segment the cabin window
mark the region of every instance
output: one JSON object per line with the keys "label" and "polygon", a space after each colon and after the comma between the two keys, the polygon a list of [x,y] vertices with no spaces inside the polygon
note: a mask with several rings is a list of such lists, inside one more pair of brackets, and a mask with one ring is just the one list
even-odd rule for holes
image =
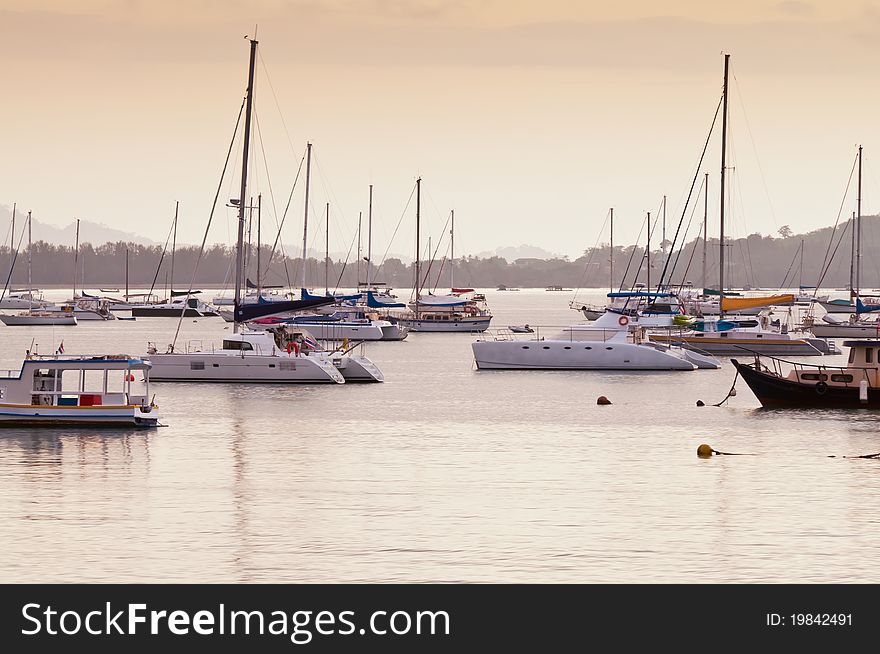
{"label": "cabin window", "polygon": [[566,350],[570,350],[572,348],[569,346],[564,346],[565,351]]}
{"label": "cabin window", "polygon": [[203,361],[192,361],[190,364],[191,370],[204,370],[205,368],[205,362]]}
{"label": "cabin window", "polygon": [[543,346],[544,351],[545,350],[549,350],[551,348],[548,346]]}
{"label": "cabin window", "polygon": [[271,368],[275,368],[276,367],[275,364],[269,364],[270,369]]}
{"label": "cabin window", "polygon": [[865,362],[868,363],[872,363],[873,361],[873,348],[866,348],[865,351]]}
{"label": "cabin window", "polygon": [[248,351],[253,350],[252,344],[246,341],[223,340],[223,349],[228,350],[233,350]]}
{"label": "cabin window", "polygon": [[756,334],[757,339],[758,338],[762,338],[763,336],[763,334]]}
{"label": "cabin window", "polygon": [[590,350],[593,348],[590,346],[585,346],[584,350]]}
{"label": "cabin window", "polygon": [[604,348],[607,350],[613,350],[613,347],[607,346],[609,347]]}
{"label": "cabin window", "polygon": [[820,381],[827,381],[829,375],[822,373],[801,373],[801,380]]}
{"label": "cabin window", "polygon": [[530,346],[522,346],[522,349],[530,349]]}
{"label": "cabin window", "polygon": [[840,382],[849,383],[853,381],[853,375],[849,374],[831,374],[831,381],[836,382]]}
{"label": "cabin window", "polygon": [[851,364],[854,363],[855,359],[855,348],[851,348],[850,350],[848,362]]}

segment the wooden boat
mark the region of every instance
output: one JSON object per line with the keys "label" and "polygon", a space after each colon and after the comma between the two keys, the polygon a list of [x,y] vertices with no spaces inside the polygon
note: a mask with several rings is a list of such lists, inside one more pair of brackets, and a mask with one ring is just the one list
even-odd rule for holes
{"label": "wooden boat", "polygon": [[[29,354],[25,359],[20,370],[0,370],[0,426],[99,426],[154,427],[158,424],[157,406],[150,400],[149,387],[150,362],[124,355],[76,356],[65,355],[45,356]],[[135,372],[142,374],[143,384],[136,381]]]}
{"label": "wooden boat", "polygon": [[843,343],[850,348],[848,366],[842,367],[807,365],[771,357],[756,356],[752,363],[742,363],[735,359],[731,360],[738,372],[764,407],[839,408],[880,408],[880,362],[876,359],[880,351],[880,340],[851,340]]}

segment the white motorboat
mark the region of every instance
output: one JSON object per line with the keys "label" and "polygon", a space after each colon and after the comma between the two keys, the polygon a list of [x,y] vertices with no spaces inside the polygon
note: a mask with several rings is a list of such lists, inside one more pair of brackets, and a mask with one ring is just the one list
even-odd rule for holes
{"label": "white motorboat", "polygon": [[41,292],[15,290],[3,296],[0,300],[0,309],[39,309],[53,304],[44,300]]}
{"label": "white motorboat", "polygon": [[[150,363],[125,355],[106,355],[92,356],[70,355],[41,356],[30,353],[25,359],[20,370],[0,371],[0,426],[96,426],[155,427],[158,423],[158,409],[150,397],[149,386]],[[142,382],[137,381],[134,373],[142,373]]]}
{"label": "white motorboat", "polygon": [[218,315],[216,311],[196,298],[190,297],[186,298],[182,297],[167,302],[135,305],[131,305],[131,315],[137,317],[174,317],[179,318],[183,313],[183,317],[209,317]]}

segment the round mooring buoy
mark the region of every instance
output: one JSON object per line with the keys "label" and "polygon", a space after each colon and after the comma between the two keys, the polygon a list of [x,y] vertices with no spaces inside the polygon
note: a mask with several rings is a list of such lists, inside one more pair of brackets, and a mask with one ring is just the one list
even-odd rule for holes
{"label": "round mooring buoy", "polygon": [[598,397],[597,401],[597,405],[610,405],[613,403],[605,396],[603,395]]}
{"label": "round mooring buoy", "polygon": [[696,405],[696,406],[701,407],[705,406],[705,403],[701,400],[697,400]]}
{"label": "round mooring buoy", "polygon": [[700,458],[709,458],[713,455],[714,451],[712,447],[707,444],[700,444],[697,449],[697,456]]}

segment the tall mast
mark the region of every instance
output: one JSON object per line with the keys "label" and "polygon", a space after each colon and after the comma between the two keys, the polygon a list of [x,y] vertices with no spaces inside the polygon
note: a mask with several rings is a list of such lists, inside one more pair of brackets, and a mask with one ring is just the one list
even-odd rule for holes
{"label": "tall mast", "polygon": [[724,228],[725,206],[725,182],[727,135],[728,101],[729,54],[725,54],[724,65],[723,92],[722,127],[721,167],[720,186],[720,246],[719,269],[719,317],[723,317],[724,281],[725,235]]}
{"label": "tall mast", "polygon": [[312,144],[307,142],[307,162],[304,207],[304,222],[303,237],[302,260],[302,271],[301,288],[305,290],[306,284],[307,229],[308,221],[310,178],[311,156]]}
{"label": "tall mast", "polygon": [[609,287],[609,291],[613,293],[614,289],[613,278],[614,278],[613,271],[613,264],[614,260],[613,257],[614,253],[613,230],[613,206],[610,210],[610,264]]}
{"label": "tall mast", "polygon": [[650,211],[647,214],[647,241],[646,250],[647,272],[647,291],[651,292],[651,248],[650,244],[651,240],[651,232]]}
{"label": "tall mast", "polygon": [[256,260],[257,269],[256,273],[257,279],[257,297],[260,298],[262,294],[261,261],[261,193],[258,194],[257,211],[257,241]]}
{"label": "tall mast", "polygon": [[450,244],[450,289],[454,288],[454,261],[455,263],[454,254],[454,208],[451,212]]}
{"label": "tall mast", "polygon": [[414,264],[415,272],[415,308],[416,320],[418,320],[419,312],[420,282],[420,250],[419,246],[420,238],[420,191],[421,177],[416,179],[416,227],[415,250],[415,260]]}
{"label": "tall mast", "polygon": [[861,257],[861,248],[862,218],[861,206],[862,186],[862,146],[860,145],[858,149],[858,185],[857,208],[857,225],[856,248],[856,267],[855,271],[856,291],[856,295],[860,294]]}
{"label": "tall mast", "polygon": [[666,213],[667,197],[668,196],[664,195],[662,205],[662,222],[661,245],[661,250],[664,256],[664,263],[665,265],[666,245]]}
{"label": "tall mast", "polygon": [[176,246],[176,239],[177,225],[179,204],[179,200],[175,206],[175,212],[173,224],[173,235],[172,244],[170,272],[171,284],[171,294],[173,297],[174,277],[174,261]]}
{"label": "tall mast", "polygon": [[362,256],[361,237],[362,215],[362,211],[359,211],[357,242],[358,240],[357,251],[358,254],[357,259],[357,268],[356,273],[357,277],[356,282],[359,287],[361,283],[360,271]]}
{"label": "tall mast", "polygon": [[128,301],[129,291],[129,248],[126,248],[125,263],[125,298],[126,302]]}
{"label": "tall mast", "polygon": [[367,264],[367,270],[366,279],[368,287],[371,283],[372,279],[371,275],[372,261],[371,247],[372,227],[372,210],[373,186],[371,183],[369,187],[368,224]]}
{"label": "tall mast", "polygon": [[707,229],[708,207],[708,172],[706,172],[704,180],[704,206],[703,229],[702,269],[702,285],[705,290],[707,284]]}
{"label": "tall mast", "polygon": [[28,269],[28,282],[29,304],[29,310],[33,310],[32,274],[32,238],[31,215],[31,210],[28,213]]}
{"label": "tall mast", "polygon": [[325,232],[325,295],[329,296],[329,201],[326,205]]}
{"label": "tall mast", "polygon": [[[237,313],[241,303],[241,294],[243,270],[243,242],[247,193],[247,178],[250,140],[256,54],[258,41],[251,38],[250,43],[250,53],[247,92],[246,99],[246,107],[242,161],[241,181],[238,205],[239,210],[236,255],[235,291],[233,314]],[[239,323],[234,320],[234,333],[238,333]]]}
{"label": "tall mast", "polygon": [[76,295],[76,281],[78,266],[79,240],[79,231],[80,219],[76,219],[75,251],[74,264],[73,287],[73,298],[75,301]]}
{"label": "tall mast", "polygon": [[850,293],[850,299],[853,300],[855,287],[854,284],[855,256],[856,248],[856,212],[852,211],[852,218],[850,226],[851,230],[851,259],[849,283]]}
{"label": "tall mast", "polygon": [[799,286],[798,290],[800,294],[803,278],[803,267],[804,245],[804,239],[801,239],[800,256],[800,263],[799,282]]}

